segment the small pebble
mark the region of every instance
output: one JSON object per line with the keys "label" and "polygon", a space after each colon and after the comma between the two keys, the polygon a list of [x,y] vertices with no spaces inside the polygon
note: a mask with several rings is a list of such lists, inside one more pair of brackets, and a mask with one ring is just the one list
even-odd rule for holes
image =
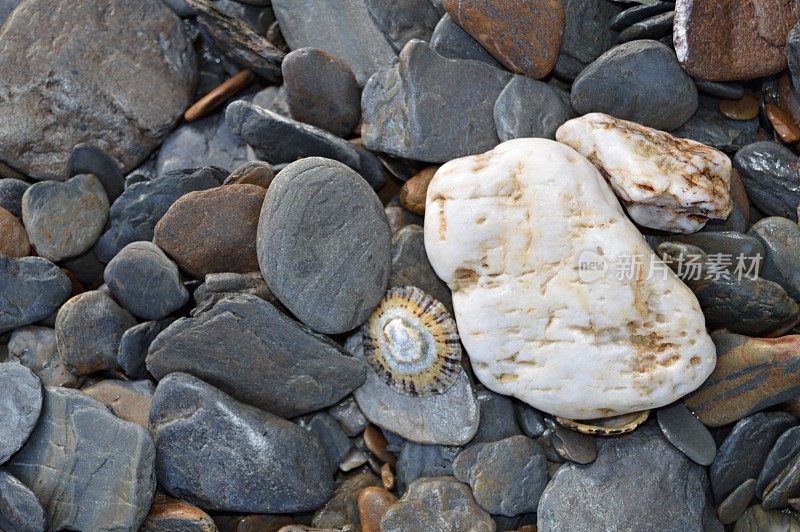
{"label": "small pebble", "polygon": [[800,455],[800,426],[790,428],[780,436],[773,447],[769,452],[759,475],[756,487],[756,495],[762,499],[766,488],[790,463],[796,456]]}
{"label": "small pebble", "polygon": [[620,31],[631,25],[653,16],[661,14],[670,11],[674,9],[674,4],[664,1],[655,1],[636,5],[627,8],[612,18],[610,22],[610,28],[616,31]]}
{"label": "small pebble", "polygon": [[0,254],[13,258],[20,258],[28,255],[30,250],[30,243],[25,228],[14,214],[0,206],[0,235],[2,235],[2,239],[0,239]]}
{"label": "small pebble", "polygon": [[391,491],[394,489],[396,483],[395,476],[392,470],[392,466],[388,463],[384,463],[381,467],[380,474],[381,479],[384,489]]}
{"label": "small pebble", "polygon": [[639,39],[658,39],[672,32],[674,16],[674,11],[669,11],[651,17],[632,24],[619,33],[617,37],[617,43],[622,43]]}
{"label": "small pebble", "polygon": [[130,381],[107,379],[85,387],[81,391],[109,407],[114,414],[121,419],[135,423],[149,429],[149,415],[153,393],[155,388],[149,380]]}
{"label": "small pebble", "polygon": [[657,411],[657,421],[662,432],[668,440],[691,459],[701,465],[707,466],[713,463],[717,448],[712,435],[704,425],[680,402],[676,402],[671,405],[662,408]]}
{"label": "small pebble", "polygon": [[352,396],[348,396],[343,400],[329,409],[329,414],[337,420],[346,434],[351,437],[359,436],[365,430],[369,423],[361,412]]}
{"label": "small pebble", "polygon": [[480,409],[480,420],[478,431],[470,443],[491,442],[502,440],[522,433],[517,426],[512,400],[507,396],[495,393],[489,390],[478,390],[475,395]]}
{"label": "small pebble", "polygon": [[360,521],[360,516],[358,506],[358,497],[362,490],[369,487],[376,487],[380,485],[380,481],[375,475],[368,471],[363,471],[349,476],[336,487],[333,494],[324,505],[314,513],[311,524],[316,527],[341,529],[347,526],[357,526]]}
{"label": "small pebble", "polygon": [[349,472],[368,463],[369,457],[361,450],[353,447],[348,454],[341,462],[339,465],[340,470],[344,472]]}
{"label": "small pebble", "polygon": [[0,181],[0,207],[9,211],[15,216],[20,219],[22,218],[22,198],[25,192],[30,186],[30,184],[22,180],[11,178],[2,178]]}
{"label": "small pebble", "polygon": [[751,478],[746,480],[721,502],[717,509],[717,515],[721,523],[725,525],[730,525],[737,521],[748,507],[755,496],[755,486],[756,480]]}
{"label": "small pebble", "polygon": [[0,334],[22,326],[38,322],[54,314],[70,295],[72,289],[70,279],[53,263],[41,257],[27,257],[16,259],[0,254]]}
{"label": "small pebble", "polygon": [[800,128],[793,117],[785,110],[771,103],[766,103],[765,108],[766,114],[775,132],[785,144],[791,144],[797,143],[800,139]]}
{"label": "small pebble", "polygon": [[89,144],[82,143],[75,146],[70,154],[67,173],[68,178],[83,174],[92,174],[100,181],[107,194],[110,204],[123,193],[125,177],[117,162],[104,151]]}
{"label": "small pebble", "polygon": [[274,178],[275,174],[270,164],[263,161],[252,161],[243,164],[234,170],[225,180],[223,185],[240,184],[249,184],[258,186],[267,189]]}
{"label": "small pebble", "polygon": [[589,464],[596,460],[598,455],[597,451],[596,438],[593,436],[582,434],[562,426],[549,418],[545,418],[545,423],[551,433],[552,444],[560,456],[565,459],[580,464]]}
{"label": "small pebble", "polygon": [[140,528],[140,532],[167,532],[171,531],[202,532],[217,532],[217,527],[211,517],[201,509],[184,501],[179,500],[157,492],[145,521]]}
{"label": "small pebble", "polygon": [[398,500],[397,497],[382,488],[376,487],[367,487],[358,495],[358,507],[361,523],[361,528],[363,532],[381,532],[381,520],[391,506]]}
{"label": "small pebble", "polygon": [[709,95],[730,100],[739,100],[744,97],[744,87],[741,83],[735,82],[723,82],[711,81],[699,79],[694,79],[695,83],[699,91]]}
{"label": "small pebble", "polygon": [[491,54],[476,40],[460,26],[456,23],[450,15],[446,13],[440,20],[435,27],[429,42],[432,49],[440,55],[444,57],[456,59],[468,59],[481,61],[497,68],[503,68]]}
{"label": "small pebble", "polygon": [[430,166],[417,173],[410,179],[403,184],[400,191],[400,201],[401,205],[414,214],[424,217],[426,196],[428,185],[433,178],[439,166]]}
{"label": "small pebble", "polygon": [[396,473],[397,492],[402,495],[411,483],[419,478],[428,477],[450,476],[453,474],[452,465],[454,461],[463,448],[458,446],[426,445],[408,441],[403,446],[398,458]]}
{"label": "small pebble", "polygon": [[171,318],[162,320],[143,322],[126,330],[120,341],[117,357],[117,362],[119,366],[130,379],[145,379],[148,375],[145,360],[150,345],[159,333],[175,320]]}
{"label": "small pebble", "polygon": [[375,426],[369,425],[363,433],[364,442],[368,450],[375,456],[385,464],[394,465],[396,462],[396,457],[386,449],[388,442],[381,432]]}
{"label": "small pebble", "polygon": [[749,120],[758,116],[759,108],[758,100],[750,94],[746,94],[737,100],[721,99],[719,102],[719,110],[725,117],[736,120]]}

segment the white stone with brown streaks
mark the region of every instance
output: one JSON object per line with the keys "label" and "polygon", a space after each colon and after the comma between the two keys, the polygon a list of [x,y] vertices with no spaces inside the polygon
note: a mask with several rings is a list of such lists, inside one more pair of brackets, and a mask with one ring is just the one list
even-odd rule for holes
{"label": "white stone with brown streaks", "polygon": [[701,229],[710,218],[724,219],[729,215],[732,207],[730,192],[731,161],[724,153],[695,141],[674,137],[668,133],[599,113],[591,113],[564,123],[556,132],[556,140],[573,148],[586,157],[603,173],[617,195],[624,203],[631,218],[642,226],[679,233],[692,233]]}
{"label": "white stone with brown streaks", "polygon": [[[669,404],[699,386],[715,366],[715,348],[704,327],[704,317],[693,294],[654,254],[621,207],[602,175],[584,157],[565,145],[545,139],[516,139],[501,144],[488,153],[452,160],[440,168],[428,188],[425,223],[425,248],[435,272],[451,287],[458,329],[478,379],[491,390],[515,397],[543,411],[571,419],[607,417]],[[634,276],[617,275],[616,266],[623,266],[629,256],[641,261]],[[606,272],[579,271],[579,259],[610,264]]]}

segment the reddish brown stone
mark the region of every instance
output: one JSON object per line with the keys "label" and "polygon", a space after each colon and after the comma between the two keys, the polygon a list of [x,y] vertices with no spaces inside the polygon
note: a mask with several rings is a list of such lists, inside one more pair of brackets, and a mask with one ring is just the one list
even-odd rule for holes
{"label": "reddish brown stone", "polygon": [[223,185],[238,184],[250,184],[259,186],[263,188],[268,188],[275,175],[273,169],[269,163],[262,161],[251,161],[240,166],[229,175],[225,180]]}
{"label": "reddish brown stone", "polygon": [[767,103],[765,107],[767,117],[772,125],[775,132],[780,138],[782,142],[789,144],[793,144],[800,141],[800,128],[795,122],[791,114],[774,104]]}
{"label": "reddish brown stone", "polygon": [[396,457],[386,449],[388,442],[380,431],[374,426],[370,425],[365,430],[363,434],[363,440],[368,450],[377,458],[383,462],[394,465],[396,461]]}
{"label": "reddish brown stone", "polygon": [[759,104],[757,99],[750,94],[746,94],[738,100],[726,100],[724,99],[719,101],[719,110],[725,117],[736,120],[750,120],[756,117],[759,111]]}
{"label": "reddish brown stone", "polygon": [[800,14],[800,0],[677,0],[673,36],[678,59],[686,71],[696,78],[708,80],[746,80],[777,73],[787,68],[787,62],[784,50],[788,33],[797,21]]}
{"label": "reddish brown stone", "polygon": [[258,270],[256,251],[256,233],[259,216],[266,190],[260,186],[245,184],[234,184],[202,191],[189,192],[177,200],[156,225],[154,233],[154,242],[184,270],[200,280],[208,273],[227,272],[244,273]]}
{"label": "reddish brown stone", "polygon": [[157,492],[147,518],[140,528],[140,532],[150,532],[188,530],[195,532],[217,532],[217,527],[211,517],[202,510],[186,502],[166,496]]}
{"label": "reddish brown stone", "polygon": [[380,487],[368,487],[361,491],[358,497],[358,506],[362,532],[381,532],[380,522],[387,510],[398,500],[397,497]]}
{"label": "reddish brown stone", "polygon": [[458,24],[484,46],[496,59],[513,72],[537,79],[545,77],[553,68],[559,53],[565,22],[564,8],[559,0],[443,0],[442,5]]}
{"label": "reddish brown stone", "polygon": [[0,207],[0,254],[15,258],[23,257],[28,255],[30,250],[30,246],[26,231],[22,224],[10,211]]}
{"label": "reddish brown stone", "polygon": [[420,216],[424,216],[427,188],[439,167],[437,166],[432,166],[424,169],[416,174],[403,185],[400,191],[400,201],[401,205],[411,212]]}

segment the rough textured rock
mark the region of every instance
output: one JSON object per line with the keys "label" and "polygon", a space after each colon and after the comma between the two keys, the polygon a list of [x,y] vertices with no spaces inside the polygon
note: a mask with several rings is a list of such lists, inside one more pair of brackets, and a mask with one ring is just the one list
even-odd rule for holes
{"label": "rough textured rock", "polygon": [[686,404],[705,425],[714,427],[726,425],[753,413],[800,395],[799,354],[800,336],[792,335],[776,338],[751,338],[722,331],[711,334],[717,348],[718,358],[716,368],[702,386],[684,398]]}
{"label": "rough textured rock", "polygon": [[786,59],[784,51],[787,35],[800,16],[800,3],[793,0],[785,1],[764,0],[743,2],[738,0],[678,0],[675,4],[674,41],[677,57],[684,69],[694,77],[710,80],[746,80],[777,73],[786,68]]}
{"label": "rough textured rock", "polygon": [[392,63],[396,56],[394,49],[370,15],[366,0],[347,0],[341,3],[331,3],[326,0],[274,0],[272,4],[281,32],[292,50],[307,47],[319,48],[345,61],[354,73],[360,85],[364,84],[372,74]]}
{"label": "rough textured rock", "polygon": [[733,159],[734,166],[741,175],[750,201],[762,212],[769,215],[778,216],[797,221],[797,207],[800,202],[800,166],[797,155],[784,145],[771,141],[760,141],[748,145],[738,151]]}
{"label": "rough textured rock", "polygon": [[158,493],[155,497],[149,513],[139,532],[217,532],[218,528],[210,516],[199,508],[186,502]]}
{"label": "rough textured rock", "polygon": [[490,443],[480,443],[473,445],[462,451],[453,463],[454,476],[459,480],[470,485],[477,503],[489,513],[514,516],[527,512],[535,512],[541,495],[548,481],[546,456],[542,447],[526,436],[520,435]]}
{"label": "rough textured rock", "polygon": [[81,379],[72,375],[64,365],[57,350],[55,330],[49,327],[27,326],[13,330],[8,345],[8,360],[18,362],[31,369],[41,380],[44,386],[61,386],[70,388],[78,385]]}
{"label": "rough textured rock", "polygon": [[17,217],[21,219],[22,215],[22,197],[30,184],[19,179],[9,178],[4,178],[0,180],[0,207],[4,208],[9,211]]}
{"label": "rough textured rock", "polygon": [[32,490],[45,509],[47,530],[71,529],[76,530],[136,530],[145,519],[155,491],[154,459],[155,449],[146,429],[138,425],[120,420],[110,412],[99,402],[76,390],[60,388],[47,388],[41,420],[28,441],[7,465],[8,471]]}
{"label": "rough textured rock", "polygon": [[46,259],[39,257],[27,257],[16,259],[0,254],[0,334],[22,326],[31,324],[46,318],[55,312],[71,293],[71,284],[69,278],[55,265]]}
{"label": "rough textured rock", "polygon": [[0,468],[0,529],[18,532],[41,532],[46,527],[44,510],[32,491],[4,469]]}
{"label": "rough textured rock", "polygon": [[84,253],[93,245],[103,231],[108,216],[109,202],[105,191],[99,180],[93,175],[81,175],[72,178],[64,183],[54,182],[43,182],[37,183],[27,189],[22,199],[22,217],[31,243],[39,255],[55,262]]}
{"label": "rough textured rock", "polygon": [[457,24],[449,14],[445,14],[440,20],[436,26],[429,42],[432,49],[443,57],[454,59],[472,59],[482,61],[497,68],[503,68],[501,64],[476,40]]}
{"label": "rough textured rock", "polygon": [[649,424],[625,436],[600,440],[598,459],[587,467],[568,463],[560,467],[542,495],[538,511],[538,530],[545,532],[570,528],[580,529],[637,530],[697,530],[706,529],[707,524],[716,521],[713,515],[713,506],[708,499],[708,482],[704,468],[692,462],[663,438],[657,428]]}
{"label": "rough textured rock", "polygon": [[376,191],[385,184],[381,162],[370,152],[321,129],[292,119],[243,101],[235,101],[226,108],[226,120],[232,129],[254,147],[257,156],[273,164],[290,163],[306,157],[325,157],[341,162],[359,173]]}
{"label": "rough textured rock", "polygon": [[6,462],[26,441],[36,425],[42,406],[43,391],[41,382],[32,370],[20,364],[13,362],[0,362],[0,464]]}
{"label": "rough textured rock", "polygon": [[648,40],[639,40],[616,46],[599,57],[581,72],[572,87],[571,100],[574,110],[580,115],[592,112],[602,112],[621,119],[630,120],[652,128],[670,131],[679,127],[692,117],[698,106],[697,90],[691,78],[682,70],[670,48],[656,41]]}
{"label": "rough textured rock", "polygon": [[388,510],[381,521],[381,531],[386,532],[399,532],[415,529],[420,529],[432,532],[443,532],[455,530],[469,530],[473,532],[490,532],[495,530],[495,525],[490,516],[477,505],[467,485],[461,483],[452,477],[431,477],[417,480],[411,484],[403,497]]}
{"label": "rough textured rock", "polygon": [[125,331],[137,324],[136,320],[124,309],[117,304],[105,291],[97,290],[82,293],[70,299],[59,309],[55,322],[56,339],[59,353],[65,365],[76,375],[87,375],[95,371],[116,367],[118,346]]}
{"label": "rough textured rock", "polygon": [[[384,294],[390,273],[391,236],[387,220],[378,197],[358,175],[344,165],[335,161],[313,157],[290,164],[273,181],[264,200],[258,227],[257,248],[261,272],[271,291],[300,320],[313,329],[325,333],[341,333],[352,329],[364,322]],[[319,224],[310,224],[309,220],[326,221]]]}
{"label": "rough textured rock", "polygon": [[0,207],[0,234],[2,234],[2,240],[0,240],[0,254],[4,255],[11,258],[20,258],[28,255],[30,250],[30,243],[25,228],[19,220],[9,211],[4,208]]}
{"label": "rough textured rock", "polygon": [[442,5],[458,24],[484,46],[500,63],[513,72],[537,79],[545,77],[554,67],[558,54],[564,28],[565,18],[564,7],[559,0],[527,0],[523,8],[513,0],[490,1],[486,0],[443,0]]}
{"label": "rough textured rock", "polygon": [[724,219],[731,213],[732,205],[729,191],[730,187],[731,161],[724,153],[694,141],[676,138],[667,133],[598,113],[592,113],[569,121],[559,128],[556,134],[557,140],[573,148],[591,161],[601,172],[626,207],[628,215],[639,224],[648,227],[677,233],[691,233],[700,230],[709,218]]}
{"label": "rough textured rock", "polygon": [[[633,224],[629,222],[600,172],[571,148],[546,139],[516,139],[503,144],[491,152],[452,161],[441,167],[429,187],[424,229],[426,249],[434,270],[451,288],[461,338],[477,377],[491,390],[520,399],[541,410],[571,419],[593,419],[666,405],[696,388],[712,371],[715,359],[714,345],[704,330],[704,318],[691,291],[656,257]],[[618,275],[622,257],[637,257],[638,265]],[[660,267],[654,275],[647,277],[648,267]]]}
{"label": "rough textured rock", "polygon": [[[494,101],[511,78],[509,73],[480,62],[444,58],[435,52],[424,42],[415,40],[408,43],[401,53],[398,64],[373,76],[362,91],[362,138],[367,148],[406,158],[430,162],[444,162],[454,158],[484,151],[491,148],[499,142],[495,128],[493,113]],[[430,94],[448,94],[448,104],[445,108]]]}
{"label": "rough textured rock", "polygon": [[163,318],[184,305],[189,300],[189,293],[181,282],[177,265],[167,257],[157,245],[151,242],[142,241],[129,244],[118,253],[107,266],[104,273],[104,280],[114,298],[127,310],[137,317],[150,320]]}
{"label": "rough textured rock", "polygon": [[354,75],[346,63],[340,59],[322,50],[311,48],[302,48],[288,54],[281,65],[289,108],[293,119],[318,127],[343,138],[350,134],[358,123],[360,116],[360,91]]}
{"label": "rough textured rock", "polygon": [[209,189],[220,185],[226,176],[226,171],[215,167],[205,167],[172,171],[152,180],[138,182],[128,187],[112,206],[110,212],[110,226],[102,236],[95,247],[95,252],[100,260],[107,263],[124,247],[131,242],[145,240],[152,240],[155,225],[177,199],[188,192]]}
{"label": "rough textured rock", "polygon": [[565,14],[565,23],[561,45],[556,63],[553,71],[557,76],[571,80],[575,79],[585,67],[610,48],[614,43],[616,32],[611,29],[611,21],[623,9],[617,4],[604,0],[562,0]]}
{"label": "rough textured rock", "polygon": [[[104,150],[120,162],[126,172],[136,167],[160,142],[177,121],[189,103],[197,76],[195,55],[178,18],[159,0],[105,0],[77,4],[66,0],[35,0],[22,4],[5,23],[0,41],[0,77],[5,98],[0,101],[0,113],[4,117],[0,133],[0,160],[17,170],[36,179],[62,179],[72,147],[81,142],[90,143]],[[13,59],[25,56],[24,65]]]}
{"label": "rough textured rock", "polygon": [[173,496],[203,508],[237,512],[280,513],[308,511],[321,506],[334,489],[328,462],[323,450],[313,437],[301,428],[281,418],[235,400],[219,390],[190,375],[176,373],[161,379],[154,396],[150,419],[157,451],[156,467],[159,483]]}
{"label": "rough textured rock", "polygon": [[177,170],[207,166],[213,166],[232,170],[248,161],[247,146],[241,138],[234,134],[224,119],[223,114],[217,114],[189,123],[184,123],[167,137],[159,149],[156,164],[157,176]]}
{"label": "rough textured rock", "polygon": [[568,93],[551,85],[521,76],[516,76],[508,84],[495,101],[493,113],[498,136],[502,142],[516,138],[537,137],[555,139],[556,130],[565,122],[574,116]]}
{"label": "rough textured rock", "polygon": [[90,386],[84,387],[82,391],[107,406],[120,419],[138,424],[146,429],[149,428],[149,414],[151,406],[153,393],[155,388],[150,380],[130,381],[111,379],[106,379]]}
{"label": "rough textured rock", "polygon": [[710,469],[710,480],[715,499],[721,501],[748,478],[757,478],[769,452],[781,434],[792,426],[797,424],[797,420],[789,414],[782,412],[772,412],[770,413],[757,413],[742,419],[738,422],[719,448],[717,455]]}
{"label": "rough textured rock", "polygon": [[327,338],[312,332],[286,316],[264,300],[251,295],[242,294],[223,298],[209,310],[190,318],[181,318],[162,332],[151,345],[147,359],[147,368],[158,380],[175,371],[190,373],[218,387],[235,398],[284,417],[293,417],[335,404],[363,382],[365,365],[352,357]]}

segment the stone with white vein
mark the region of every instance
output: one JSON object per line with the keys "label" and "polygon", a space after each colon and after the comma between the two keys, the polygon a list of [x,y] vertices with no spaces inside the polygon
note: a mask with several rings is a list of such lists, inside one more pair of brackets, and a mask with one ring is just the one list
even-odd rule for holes
{"label": "stone with white vein", "polygon": [[556,132],[556,139],[573,148],[586,157],[602,172],[634,221],[646,227],[681,233],[692,233],[701,229],[709,219],[724,219],[731,213],[732,203],[730,195],[731,161],[723,152],[692,140],[674,137],[670,134],[600,113],[591,113],[564,123]]}
{"label": "stone with white vein", "polygon": [[[704,327],[704,317],[692,292],[654,255],[639,232],[629,220],[600,172],[572,148],[547,139],[515,139],[501,144],[488,153],[452,160],[438,170],[428,189],[424,230],[427,255],[435,271],[451,288],[458,329],[478,379],[492,391],[516,397],[541,410],[574,420],[613,416],[666,405],[698,387],[715,367],[715,348]],[[631,256],[640,263],[631,276],[623,267]],[[597,264],[598,270],[587,270],[586,264]]]}

